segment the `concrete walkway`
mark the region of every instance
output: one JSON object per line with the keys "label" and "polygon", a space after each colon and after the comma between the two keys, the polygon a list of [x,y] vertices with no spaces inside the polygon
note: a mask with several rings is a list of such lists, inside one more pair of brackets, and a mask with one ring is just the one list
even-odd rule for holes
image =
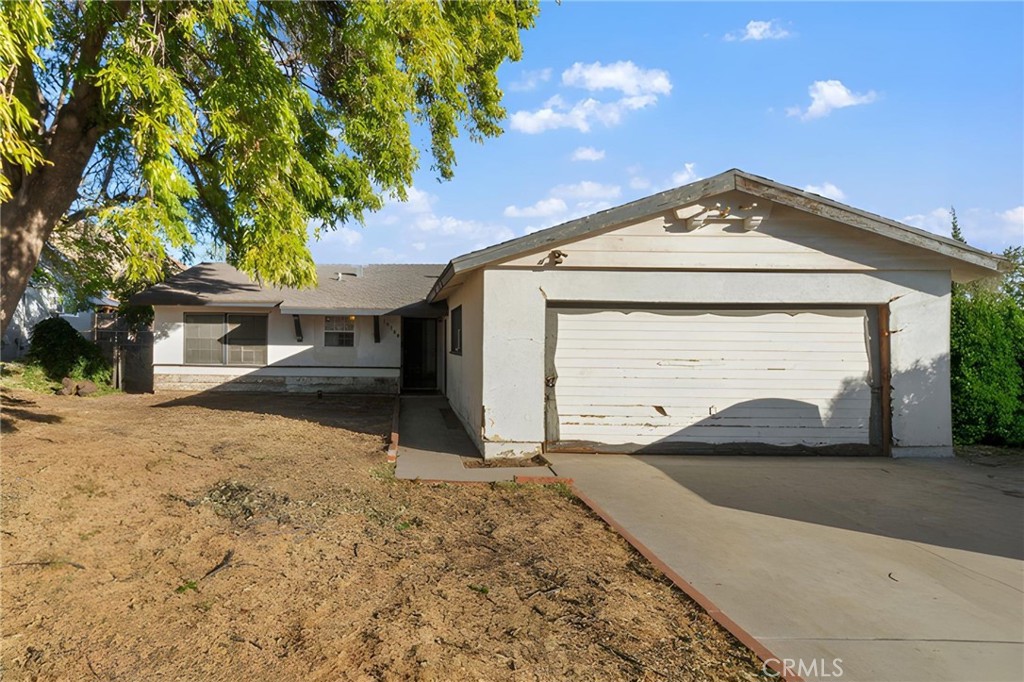
{"label": "concrete walkway", "polygon": [[[558,475],[573,478],[577,489],[777,656],[804,662],[803,678],[850,682],[898,681],[905,682],[1024,680],[1024,478],[1020,467],[988,468],[953,460],[892,460],[888,459],[689,457],[549,454],[547,458]],[[842,676],[831,666],[839,658]]]}
{"label": "concrete walkway", "polygon": [[549,467],[466,467],[466,461],[482,462],[482,458],[444,397],[432,395],[418,396],[401,396],[399,419],[399,440],[396,475],[399,479],[463,482],[484,482],[511,481],[518,477],[552,477],[553,473]]}

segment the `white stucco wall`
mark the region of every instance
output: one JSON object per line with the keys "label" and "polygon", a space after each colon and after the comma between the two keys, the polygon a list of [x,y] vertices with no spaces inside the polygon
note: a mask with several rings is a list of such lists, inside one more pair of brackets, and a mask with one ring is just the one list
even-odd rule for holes
{"label": "white stucco wall", "polygon": [[[465,427],[470,436],[479,448],[483,448],[481,421],[483,356],[485,343],[483,337],[483,272],[472,274],[448,299],[449,314],[446,323],[446,392],[450,405]],[[463,351],[461,355],[451,354],[451,311],[462,305]]]}
{"label": "white stucco wall", "polygon": [[946,271],[796,273],[792,272],[719,272],[713,271],[528,269],[496,267],[483,272],[482,406],[485,416],[482,450],[487,457],[536,453],[544,440],[544,364],[545,310],[547,301],[697,304],[803,304],[890,304],[892,388],[894,455],[952,455],[949,382],[949,337],[950,273]]}
{"label": "white stucco wall", "polygon": [[[351,347],[330,347],[324,345],[324,317],[317,315],[300,315],[303,341],[297,342],[292,314],[283,315],[275,309],[207,307],[154,306],[154,383],[157,388],[187,388],[208,389],[244,376],[252,380],[279,378],[288,390],[313,390],[345,385],[343,379],[350,378],[349,387],[353,390],[369,387],[368,380],[379,380],[379,386],[392,385],[397,392],[401,354],[401,319],[396,316],[381,317],[379,344],[374,341],[372,316],[357,316],[355,322],[355,345]],[[251,367],[229,365],[184,365],[184,314],[205,313],[268,314],[267,366]]]}

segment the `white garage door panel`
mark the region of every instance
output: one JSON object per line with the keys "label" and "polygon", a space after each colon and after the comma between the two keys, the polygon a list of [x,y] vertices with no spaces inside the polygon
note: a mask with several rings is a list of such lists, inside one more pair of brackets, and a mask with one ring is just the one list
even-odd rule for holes
{"label": "white garage door panel", "polygon": [[[621,423],[646,423],[653,419],[661,419],[665,417],[650,406],[621,406],[621,404],[600,404],[600,415],[594,414],[594,403],[589,406],[568,406],[561,410],[562,419],[569,421],[579,421],[596,420],[606,421],[615,420]],[[748,410],[738,406],[733,406],[726,417],[719,415],[718,420],[738,419],[755,420],[759,423],[792,422],[804,423],[807,414],[806,410],[794,410],[781,408]],[[697,421],[710,416],[708,409],[700,406],[680,406],[676,404],[668,403],[660,407],[674,419]],[[860,420],[864,409],[858,406],[857,408],[841,408],[830,412],[829,422]]]}
{"label": "white garage door panel", "polygon": [[757,443],[780,446],[820,446],[869,443],[872,402],[868,318],[865,310],[736,311],[586,310],[553,309],[555,328],[553,363],[558,378],[553,392],[558,428],[557,441],[617,445]]}

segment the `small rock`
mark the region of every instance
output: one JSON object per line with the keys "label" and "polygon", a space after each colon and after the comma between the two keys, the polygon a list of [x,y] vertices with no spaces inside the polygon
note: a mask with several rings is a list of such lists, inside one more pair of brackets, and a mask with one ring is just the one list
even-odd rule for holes
{"label": "small rock", "polygon": [[77,386],[76,382],[68,377],[64,377],[62,380],[62,387],[56,391],[57,395],[62,395],[67,396],[76,394]]}
{"label": "small rock", "polygon": [[82,396],[86,396],[96,392],[98,387],[93,381],[85,380],[77,383],[77,395]]}

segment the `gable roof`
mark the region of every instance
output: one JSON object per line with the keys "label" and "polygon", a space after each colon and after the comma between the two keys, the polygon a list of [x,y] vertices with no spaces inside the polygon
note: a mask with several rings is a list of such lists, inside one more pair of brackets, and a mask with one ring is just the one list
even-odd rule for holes
{"label": "gable roof", "polygon": [[450,261],[432,288],[427,300],[434,301],[453,277],[531,252],[554,247],[617,226],[690,204],[705,198],[736,190],[897,241],[928,250],[993,274],[998,273],[1006,260],[983,250],[811,193],[736,169],[732,169],[723,173],[549,228],[460,256]]}
{"label": "gable roof", "polygon": [[396,264],[359,266],[330,264],[317,265],[318,285],[314,288],[302,289],[261,286],[244,273],[225,263],[202,263],[180,273],[133,296],[131,302],[136,305],[279,307],[283,314],[398,314],[429,317],[439,314],[437,309],[425,303],[425,298],[444,266],[439,264]]}

